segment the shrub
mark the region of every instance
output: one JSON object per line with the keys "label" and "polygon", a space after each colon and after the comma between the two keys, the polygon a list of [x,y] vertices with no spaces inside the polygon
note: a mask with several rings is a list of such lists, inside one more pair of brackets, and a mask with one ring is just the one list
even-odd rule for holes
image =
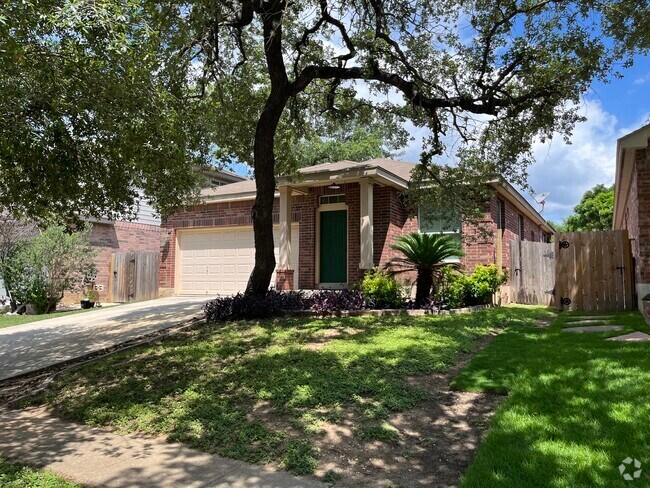
{"label": "shrub", "polygon": [[404,306],[403,287],[396,279],[385,271],[376,268],[368,271],[360,285],[360,289],[365,299],[370,307],[379,309],[390,308],[400,308]]}
{"label": "shrub", "polygon": [[281,311],[295,311],[309,309],[311,302],[311,298],[306,296],[306,294],[302,291],[290,291],[280,292],[276,291],[274,292],[278,297],[279,304],[278,306]]}
{"label": "shrub", "polygon": [[283,315],[287,311],[307,310],[311,309],[316,313],[324,315],[347,310],[359,310],[367,308],[367,304],[360,290],[327,290],[315,291],[309,297],[302,291],[281,292],[272,290],[263,295],[259,295],[239,293],[233,296],[219,297],[208,302],[203,308],[208,322],[219,322],[239,320],[266,319]]}
{"label": "shrub", "polygon": [[477,265],[472,273],[469,288],[469,294],[471,298],[472,304],[485,304],[490,303],[492,295],[498,291],[501,285],[505,284],[507,280],[507,274],[499,269],[497,265]]}
{"label": "shrub", "polygon": [[470,276],[458,272],[451,268],[444,268],[441,273],[440,287],[434,299],[438,303],[442,304],[446,308],[459,308],[464,306],[468,306],[486,304],[490,303],[493,294],[499,290],[499,287],[507,281],[507,275],[499,269],[497,265],[478,265]]}
{"label": "shrub", "polygon": [[233,296],[219,297],[208,302],[203,308],[208,322],[218,322],[234,320],[245,320],[270,318],[281,315],[286,311],[302,310],[308,308],[309,300],[305,297],[304,293],[299,291],[281,292],[271,290],[264,295],[259,295],[239,293]]}
{"label": "shrub", "polygon": [[46,313],[54,309],[57,303],[63,298],[64,292],[78,289],[87,275],[96,273],[94,258],[96,254],[89,242],[90,226],[77,232],[69,233],[64,226],[53,226],[28,242],[16,247],[12,253],[3,260],[2,273],[6,280],[6,286],[12,297],[19,305],[31,304],[36,313]]}
{"label": "shrub", "polygon": [[448,266],[441,269],[439,277],[439,286],[433,301],[439,304],[441,308],[459,308],[465,306],[469,299],[469,278],[452,267]]}
{"label": "shrub", "polygon": [[314,312],[325,315],[346,310],[360,310],[368,307],[361,290],[322,290],[313,293],[311,297],[311,307]]}

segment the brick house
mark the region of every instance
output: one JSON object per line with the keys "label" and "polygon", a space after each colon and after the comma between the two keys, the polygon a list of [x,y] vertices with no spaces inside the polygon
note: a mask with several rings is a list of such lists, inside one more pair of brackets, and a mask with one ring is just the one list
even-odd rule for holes
{"label": "brick house", "polygon": [[[632,252],[635,263],[635,278],[639,309],[643,308],[643,298],[650,294],[650,123],[618,140],[616,158],[615,194],[613,225],[614,230],[627,229],[631,242]],[[647,313],[650,317],[650,309]]]}
{"label": "brick house", "polygon": [[[277,289],[342,288],[361,279],[366,269],[386,264],[396,254],[390,247],[396,237],[413,231],[440,232],[442,228],[436,221],[425,225],[407,211],[399,195],[407,188],[415,164],[385,159],[376,159],[362,163],[347,161],[328,163],[301,169],[297,178],[277,178],[277,190],[273,214],[277,266],[272,282]],[[254,263],[254,241],[251,217],[251,209],[255,195],[255,181],[247,180],[202,191],[203,204],[186,207],[162,222],[160,288],[169,294],[229,294],[244,290]],[[516,239],[547,241],[554,232],[544,219],[511,185],[494,184],[495,195],[485,213],[484,223],[493,233],[492,237],[474,242],[464,242],[462,262],[469,271],[477,264],[495,263],[509,268],[509,240]],[[446,232],[469,235],[475,230],[458,222],[455,229]]]}

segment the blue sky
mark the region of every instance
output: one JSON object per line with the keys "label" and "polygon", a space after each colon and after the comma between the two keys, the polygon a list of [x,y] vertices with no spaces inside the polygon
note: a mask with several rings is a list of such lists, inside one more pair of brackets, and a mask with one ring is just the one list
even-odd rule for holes
{"label": "blue sky", "polygon": [[[549,192],[543,214],[548,219],[558,221],[568,216],[585,191],[599,183],[613,184],[615,171],[615,151],[617,139],[650,121],[650,58],[638,56],[631,68],[621,70],[622,80],[611,76],[609,83],[595,83],[589,92],[584,95],[580,111],[588,120],[576,126],[572,139],[572,144],[567,145],[561,137],[556,138],[548,144],[536,144],[535,149],[536,164],[529,168],[529,180],[536,193]],[[414,131],[412,141],[398,159],[415,162],[419,161],[424,131]],[[237,165],[232,169],[239,173],[250,175],[250,168],[245,165]]]}

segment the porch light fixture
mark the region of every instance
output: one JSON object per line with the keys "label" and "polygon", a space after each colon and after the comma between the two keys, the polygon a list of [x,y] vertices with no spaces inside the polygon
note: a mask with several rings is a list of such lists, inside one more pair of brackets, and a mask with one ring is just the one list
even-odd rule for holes
{"label": "porch light fixture", "polygon": [[340,186],[335,183],[333,183],[327,187],[328,189],[332,190],[336,190],[340,189]]}

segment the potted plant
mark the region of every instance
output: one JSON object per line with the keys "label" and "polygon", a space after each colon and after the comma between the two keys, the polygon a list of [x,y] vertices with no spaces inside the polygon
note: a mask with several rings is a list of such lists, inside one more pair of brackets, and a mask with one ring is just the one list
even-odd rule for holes
{"label": "potted plant", "polygon": [[99,296],[98,292],[94,290],[88,290],[84,293],[84,297],[81,301],[81,308],[86,309],[93,308],[98,300]]}

